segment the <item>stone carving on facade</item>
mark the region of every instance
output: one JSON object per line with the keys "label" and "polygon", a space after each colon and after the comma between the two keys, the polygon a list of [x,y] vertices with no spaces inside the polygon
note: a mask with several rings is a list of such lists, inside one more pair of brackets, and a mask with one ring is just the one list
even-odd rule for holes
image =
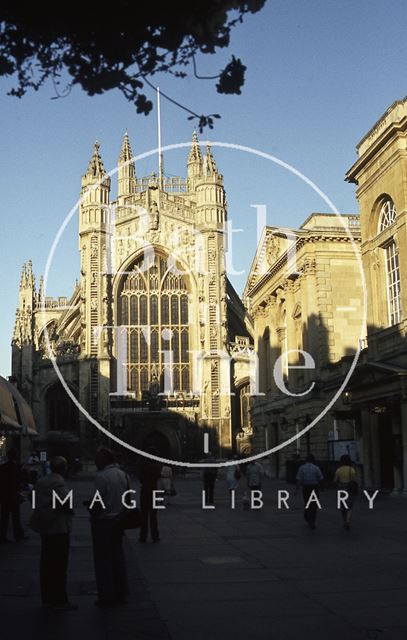
{"label": "stone carving on facade", "polygon": [[84,245],[82,246],[81,265],[81,274],[84,276],[86,272],[87,265],[86,264],[86,246]]}
{"label": "stone carving on facade", "polygon": [[86,324],[82,324],[81,326],[80,343],[80,349],[82,353],[84,353],[86,348]]}
{"label": "stone carving on facade", "polygon": [[218,331],[216,326],[211,326],[210,329],[210,336],[214,338],[218,335]]}
{"label": "stone carving on facade", "polygon": [[205,380],[203,387],[202,398],[202,412],[204,417],[208,417],[208,394],[209,380]]}
{"label": "stone carving on facade", "polygon": [[153,200],[150,205],[149,212],[149,230],[153,231],[158,230],[159,226],[159,212],[157,202]]}
{"label": "stone carving on facade", "polygon": [[283,286],[285,293],[288,294],[294,293],[296,287],[294,281],[288,278],[284,281]]}
{"label": "stone carving on facade", "polygon": [[301,265],[301,266],[300,270],[303,275],[311,275],[315,274],[316,270],[316,263],[315,259],[305,259]]}
{"label": "stone carving on facade", "polygon": [[266,259],[268,266],[274,265],[278,256],[280,248],[280,238],[272,234],[267,238],[266,251]]}
{"label": "stone carving on facade", "polygon": [[199,274],[198,285],[198,291],[199,301],[202,302],[205,300],[205,283],[204,276],[203,274]]}
{"label": "stone carving on facade", "polygon": [[221,328],[221,333],[222,341],[223,345],[227,345],[228,341],[228,324],[226,318],[223,321],[222,319]]}
{"label": "stone carving on facade", "polygon": [[375,248],[374,248],[371,254],[372,256],[372,265],[373,269],[378,270],[380,269],[380,254],[381,248],[377,247]]}
{"label": "stone carving on facade", "polygon": [[77,356],[80,352],[80,346],[72,340],[68,339],[66,340],[62,340],[58,341],[55,347],[55,353],[57,357]]}

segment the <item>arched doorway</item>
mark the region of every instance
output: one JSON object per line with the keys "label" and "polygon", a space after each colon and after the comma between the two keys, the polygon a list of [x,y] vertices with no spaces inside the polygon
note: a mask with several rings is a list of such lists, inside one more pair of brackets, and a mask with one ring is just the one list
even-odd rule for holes
{"label": "arched doorway", "polygon": [[58,381],[48,388],[45,396],[46,414],[46,418],[48,431],[52,431],[69,432],[77,434],[79,431],[79,417],[77,408],[67,394],[61,383]]}
{"label": "arched doorway", "polygon": [[157,451],[157,455],[164,458],[171,458],[172,454],[171,446],[169,441],[165,434],[159,431],[153,431],[146,436],[143,440],[142,449],[147,452],[153,449]]}

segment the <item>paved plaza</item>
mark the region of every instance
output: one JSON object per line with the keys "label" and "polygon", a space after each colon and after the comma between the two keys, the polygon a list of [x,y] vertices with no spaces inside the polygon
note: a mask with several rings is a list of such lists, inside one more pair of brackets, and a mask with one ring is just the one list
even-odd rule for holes
{"label": "paved plaza", "polygon": [[[69,481],[75,492],[75,516],[69,571],[69,591],[71,600],[79,605],[78,612],[58,613],[41,610],[38,585],[39,537],[31,531],[27,542],[0,546],[1,587],[0,614],[2,640],[142,640],[146,639],[163,640],[295,640],[405,640],[407,636],[407,498],[381,493],[371,512],[365,499],[358,497],[351,532],[343,531],[339,513],[335,510],[335,493],[329,489],[321,494],[323,510],[319,513],[316,531],[309,530],[303,521],[301,496],[293,496],[294,487],[270,480],[264,482],[264,509],[244,510],[238,497],[235,510],[230,510],[225,479],[220,477],[216,486],[216,510],[202,511],[199,474],[192,474],[176,481],[178,493],[169,509],[159,513],[161,543],[139,545],[136,532],[127,532],[125,545],[131,593],[127,606],[105,611],[94,607],[96,596],[88,516],[81,503],[92,491],[92,478],[83,476]],[[290,509],[277,510],[277,489],[291,490]],[[29,516],[29,504],[23,506],[23,520]]]}

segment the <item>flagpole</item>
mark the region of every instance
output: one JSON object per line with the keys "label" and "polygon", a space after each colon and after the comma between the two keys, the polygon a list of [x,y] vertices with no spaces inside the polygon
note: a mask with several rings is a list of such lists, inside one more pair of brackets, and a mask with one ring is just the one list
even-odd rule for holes
{"label": "flagpole", "polygon": [[160,90],[157,86],[157,114],[158,136],[158,155],[159,177],[159,187],[162,191],[163,187],[163,165],[161,147],[161,120],[160,97]]}

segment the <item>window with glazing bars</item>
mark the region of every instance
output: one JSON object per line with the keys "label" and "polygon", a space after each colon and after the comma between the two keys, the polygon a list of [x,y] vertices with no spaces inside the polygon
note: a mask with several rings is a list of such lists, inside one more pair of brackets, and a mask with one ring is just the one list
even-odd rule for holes
{"label": "window with glazing bars", "polygon": [[[120,325],[127,326],[127,378],[128,390],[136,392],[136,397],[141,397],[142,393],[149,389],[153,375],[157,373],[160,383],[160,389],[163,390],[164,375],[166,366],[171,377],[174,392],[187,392],[191,390],[189,353],[188,294],[185,278],[173,270],[168,269],[167,260],[159,256],[155,256],[154,260],[145,265],[141,259],[136,262],[124,281],[119,297],[118,319]],[[168,364],[169,358],[164,352],[171,354],[171,365]]]}

